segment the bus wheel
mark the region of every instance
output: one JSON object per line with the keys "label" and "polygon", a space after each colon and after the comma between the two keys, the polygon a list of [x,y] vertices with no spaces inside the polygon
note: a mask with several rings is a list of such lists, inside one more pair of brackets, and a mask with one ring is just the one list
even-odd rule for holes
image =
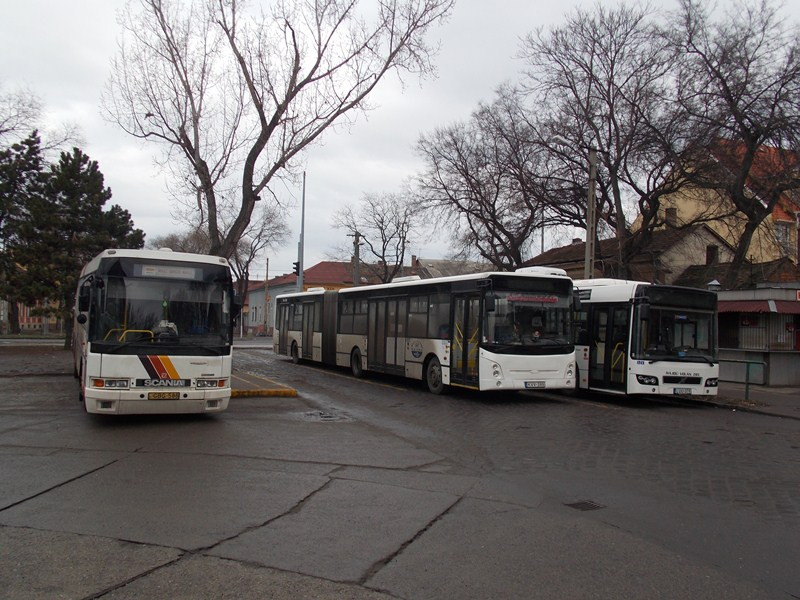
{"label": "bus wheel", "polygon": [[351,370],[353,375],[357,378],[362,378],[364,375],[360,350],[357,348],[352,351],[351,356]]}
{"label": "bus wheel", "polygon": [[293,341],[291,348],[291,357],[292,361],[294,364],[298,364],[300,360],[298,348],[297,344]]}
{"label": "bus wheel", "polygon": [[442,369],[438,358],[433,357],[426,363],[425,374],[425,378],[429,391],[434,394],[441,394],[444,389],[444,385],[442,377]]}

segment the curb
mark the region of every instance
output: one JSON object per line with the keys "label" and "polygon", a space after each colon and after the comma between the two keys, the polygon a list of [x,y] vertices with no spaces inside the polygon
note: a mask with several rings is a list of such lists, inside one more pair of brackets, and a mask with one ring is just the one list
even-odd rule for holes
{"label": "curb", "polygon": [[703,399],[692,399],[688,401],[709,405],[718,408],[726,409],[734,411],[738,410],[743,412],[747,412],[766,416],[791,419],[796,420],[800,420],[800,416],[791,414],[787,414],[776,410],[772,410],[758,405],[738,404],[736,400],[730,400],[726,402],[722,400],[715,401]]}
{"label": "curb", "polygon": [[[232,378],[232,398],[253,397],[297,397],[298,393],[296,389],[284,385],[262,375],[245,371],[234,370],[231,375]],[[234,384],[234,380],[238,380],[238,385]],[[265,382],[269,387],[264,387]]]}

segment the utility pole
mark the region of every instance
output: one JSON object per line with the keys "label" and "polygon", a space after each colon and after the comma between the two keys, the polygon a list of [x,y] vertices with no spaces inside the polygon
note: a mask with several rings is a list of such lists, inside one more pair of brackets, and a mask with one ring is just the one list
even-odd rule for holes
{"label": "utility pole", "polygon": [[305,210],[306,178],[306,173],[304,170],[303,175],[303,182],[301,208],[301,221],[300,240],[298,246],[298,262],[297,285],[297,291],[302,292],[304,288],[303,258],[304,250],[304,232]]}
{"label": "utility pole", "polygon": [[269,315],[270,311],[269,294],[269,255],[267,258],[267,269],[264,273],[264,335],[269,335]]}
{"label": "utility pole", "polygon": [[360,234],[357,230],[354,234],[348,234],[348,236],[354,237],[354,251],[353,262],[354,260],[353,269],[353,286],[360,286],[360,257],[359,253],[360,243]]}
{"label": "utility pole", "polygon": [[586,214],[587,228],[585,249],[584,274],[584,279],[592,279],[594,274],[595,247],[596,229],[596,189],[597,167],[597,149],[589,146],[589,183],[587,195],[587,209]]}

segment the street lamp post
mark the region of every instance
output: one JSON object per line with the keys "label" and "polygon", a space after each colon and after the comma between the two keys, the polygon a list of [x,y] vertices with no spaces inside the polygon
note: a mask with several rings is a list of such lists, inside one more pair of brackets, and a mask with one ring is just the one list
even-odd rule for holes
{"label": "street lamp post", "polygon": [[303,175],[303,181],[301,207],[301,220],[300,239],[298,245],[298,261],[297,286],[297,290],[301,293],[304,289],[304,266],[303,262],[304,254],[304,234],[305,212],[306,174],[304,170]]}

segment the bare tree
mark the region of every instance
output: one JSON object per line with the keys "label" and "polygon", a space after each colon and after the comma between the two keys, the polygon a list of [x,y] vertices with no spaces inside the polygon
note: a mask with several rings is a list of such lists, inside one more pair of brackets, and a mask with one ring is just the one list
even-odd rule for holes
{"label": "bare tree", "polygon": [[45,127],[42,104],[38,96],[30,90],[25,88],[18,88],[7,91],[3,90],[0,82],[0,148],[7,147],[29,136],[32,132],[37,131],[42,139],[41,148],[44,153],[64,149],[68,144],[75,145],[81,145],[81,137],[78,127],[73,124],[64,123],[55,128]]}
{"label": "bare tree", "polygon": [[[244,294],[249,276],[249,269],[259,254],[266,250],[278,248],[284,244],[288,236],[288,228],[283,211],[277,206],[264,204],[256,214],[241,237],[229,261],[239,284],[239,292]],[[150,248],[159,248],[166,247],[176,251],[203,254],[210,254],[211,242],[207,231],[201,226],[189,223],[187,229],[153,238],[147,243]],[[223,216],[223,228],[226,222]]]}
{"label": "bare tree", "polygon": [[[530,94],[529,107],[550,125],[539,130],[539,138],[562,163],[559,176],[563,190],[580,190],[586,183],[590,148],[596,149],[598,158],[597,196],[599,217],[613,230],[618,241],[618,275],[625,276],[627,260],[645,244],[652,229],[664,223],[659,217],[660,198],[678,189],[685,182],[673,176],[675,161],[686,140],[686,130],[678,108],[670,99],[673,47],[661,37],[648,8],[623,5],[608,8],[598,5],[590,11],[577,10],[567,18],[566,24],[546,30],[541,29],[524,38],[521,54],[527,65],[525,84]],[[634,233],[629,226],[635,213],[640,214],[642,226]],[[567,143],[553,141],[556,136]]]}
{"label": "bare tree", "polygon": [[366,256],[360,256],[360,272],[378,279],[382,282],[388,283],[401,272],[407,251],[411,243],[410,237],[417,223],[415,210],[405,194],[366,194],[357,207],[348,206],[338,211],[334,217],[335,227],[346,230],[349,235],[356,237],[366,251]]}
{"label": "bare tree", "polygon": [[701,0],[681,0],[678,27],[673,28],[672,41],[680,53],[678,98],[698,139],[697,150],[687,156],[688,170],[683,175],[695,185],[716,191],[733,204],[743,225],[737,232],[739,239],[731,268],[722,286],[732,287],[738,272],[747,258],[750,244],[758,227],[773,211],[785,192],[800,189],[800,34],[796,25],[789,26],[774,3],[764,0],[755,5],[737,2],[716,20],[711,18],[709,5]]}
{"label": "bare tree", "polygon": [[[269,196],[272,178],[290,175],[300,153],[336,123],[345,123],[352,111],[368,109],[367,97],[388,72],[429,74],[431,50],[424,41],[427,31],[449,13],[455,0],[387,0],[360,10],[358,0],[276,0],[270,14],[257,14],[241,0],[210,0],[185,4],[168,0],[138,0],[139,11],[127,10],[122,19],[124,34],[103,101],[108,118],[136,137],[165,144],[164,163],[177,158],[190,165],[191,177],[186,186],[194,187],[201,220],[208,229],[212,253],[230,257],[249,223],[258,198]],[[218,188],[236,180],[239,190],[235,219],[223,233],[218,212]]]}
{"label": "bare tree", "polygon": [[499,270],[509,270],[520,266],[528,257],[535,231],[547,225],[570,223],[577,217],[577,210],[570,211],[570,202],[561,205],[549,202],[547,185],[548,156],[536,142],[536,129],[532,127],[520,106],[515,89],[507,87],[499,89],[494,103],[479,106],[468,121],[435,130],[432,134],[420,136],[416,149],[425,162],[425,169],[417,178],[420,207],[436,217],[438,225],[450,227],[458,254],[465,258],[478,254]]}

